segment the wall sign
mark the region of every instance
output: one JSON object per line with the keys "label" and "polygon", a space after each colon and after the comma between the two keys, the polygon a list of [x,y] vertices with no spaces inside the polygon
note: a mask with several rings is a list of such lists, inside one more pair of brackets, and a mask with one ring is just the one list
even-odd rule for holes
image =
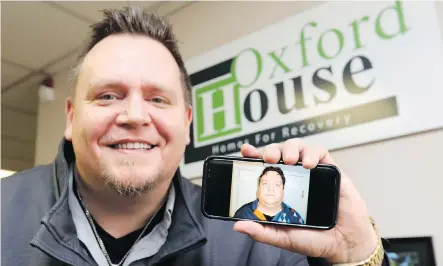
{"label": "wall sign", "polygon": [[441,79],[443,72],[442,33],[439,28],[434,2],[405,1],[369,2],[330,2],[291,17],[186,62],[193,87],[192,95],[194,115],[191,130],[191,142],[186,151],[181,168],[184,175],[191,178],[201,176],[203,160],[210,155],[238,155],[242,143],[249,143],[258,147],[296,137],[300,137],[309,142],[319,143],[331,150],[431,129],[443,126],[443,92]]}

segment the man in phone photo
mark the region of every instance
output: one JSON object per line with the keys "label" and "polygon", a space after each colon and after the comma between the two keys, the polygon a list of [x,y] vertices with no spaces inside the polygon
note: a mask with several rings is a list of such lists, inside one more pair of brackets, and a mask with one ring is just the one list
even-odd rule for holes
{"label": "man in phone photo", "polygon": [[[122,10],[109,10],[104,12],[104,18],[92,26],[87,46],[74,67],[75,82],[65,104],[66,122],[58,153],[50,164],[38,166],[1,179],[2,208],[2,265],[83,265],[164,266],[191,265],[195,266],[256,265],[304,266],[341,264],[352,265],[389,265],[380,238],[367,210],[366,205],[349,177],[342,173],[337,223],[334,228],[327,230],[314,230],[264,224],[253,221],[221,221],[204,217],[201,211],[201,188],[180,174],[180,166],[186,147],[190,142],[190,130],[193,114],[190,80],[172,28],[163,18],[146,12],[141,8],[131,6]],[[270,165],[281,161],[291,165],[302,162],[305,169],[313,169],[319,164],[336,164],[327,150],[319,146],[308,145],[300,139],[294,138],[281,143],[273,143],[260,149],[245,143],[241,148],[241,156],[261,159]],[[265,214],[292,221],[290,207],[280,215],[271,206],[278,206],[283,196],[284,179],[274,169],[262,177],[264,203],[272,198],[273,204],[259,205]],[[268,195],[265,188],[273,182],[280,185],[277,193]]]}
{"label": "man in phone photo", "polygon": [[234,216],[236,218],[250,219],[297,224],[304,224],[304,220],[298,212],[283,202],[285,191],[285,187],[286,179],[284,173],[281,168],[274,166],[268,166],[263,170],[258,179],[257,190],[256,194],[258,198],[253,201],[245,204],[237,210]]}

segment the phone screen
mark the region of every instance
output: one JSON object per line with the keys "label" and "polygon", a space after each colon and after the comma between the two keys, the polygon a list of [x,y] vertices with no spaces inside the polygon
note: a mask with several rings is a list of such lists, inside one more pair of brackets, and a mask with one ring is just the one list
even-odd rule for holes
{"label": "phone screen", "polygon": [[325,165],[320,165],[313,169],[306,169],[302,165],[269,164],[257,159],[222,157],[213,157],[205,162],[203,182],[202,211],[209,218],[228,220],[255,220],[263,223],[280,224],[294,226],[327,229],[331,228],[335,225],[339,191],[340,173],[336,167]]}

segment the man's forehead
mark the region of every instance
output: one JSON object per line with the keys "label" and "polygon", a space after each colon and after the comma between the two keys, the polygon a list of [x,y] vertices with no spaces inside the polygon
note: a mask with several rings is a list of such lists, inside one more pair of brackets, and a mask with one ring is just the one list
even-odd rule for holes
{"label": "man's forehead", "polygon": [[80,79],[83,80],[82,84],[89,89],[94,88],[99,88],[105,86],[122,86],[132,88],[152,87],[164,90],[174,90],[182,86],[180,74],[167,68],[157,71],[151,71],[145,68],[120,67],[93,68],[91,65],[80,74]]}
{"label": "man's forehead", "polygon": [[267,180],[280,180],[281,182],[281,177],[278,172],[273,171],[269,171],[264,175],[262,176],[262,180],[266,179]]}
{"label": "man's forehead", "polygon": [[162,82],[157,79],[153,79],[146,77],[140,76],[131,78],[127,75],[116,74],[114,75],[91,75],[88,80],[88,88],[97,88],[107,86],[124,86],[130,88],[133,86],[136,87],[155,87],[165,89],[170,88],[166,84],[162,84]]}
{"label": "man's forehead", "polygon": [[144,36],[136,36],[119,35],[115,36],[109,36],[97,44],[85,57],[80,70],[83,75],[87,77],[87,81],[92,84],[111,81],[118,81],[122,82],[128,79],[142,83],[148,83],[152,80],[160,80],[177,82],[172,77],[180,78],[180,71],[172,55],[163,45],[156,41]]}

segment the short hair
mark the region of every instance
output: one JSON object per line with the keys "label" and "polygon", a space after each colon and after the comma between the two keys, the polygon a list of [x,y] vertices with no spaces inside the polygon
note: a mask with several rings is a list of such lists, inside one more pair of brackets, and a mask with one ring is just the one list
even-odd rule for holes
{"label": "short hair", "polygon": [[73,70],[74,70],[73,77],[76,83],[78,76],[80,67],[85,57],[97,43],[109,36],[115,34],[126,33],[145,36],[157,41],[164,45],[172,55],[180,69],[182,82],[184,91],[185,101],[190,104],[191,102],[191,87],[190,80],[187,73],[183,59],[179,51],[178,43],[174,34],[173,35],[172,27],[166,19],[154,13],[150,13],[146,11],[141,7],[134,6],[130,6],[120,10],[111,9],[109,10],[103,10],[104,19],[92,25],[91,24],[92,31],[91,35],[85,48],[79,56]]}
{"label": "short hair", "polygon": [[283,186],[284,188],[285,184],[285,180],[286,181],[283,171],[282,172],[281,168],[272,166],[269,166],[264,169],[259,177],[258,182],[259,185],[261,181],[261,179],[267,172],[272,171],[277,172],[280,176],[282,180]]}

